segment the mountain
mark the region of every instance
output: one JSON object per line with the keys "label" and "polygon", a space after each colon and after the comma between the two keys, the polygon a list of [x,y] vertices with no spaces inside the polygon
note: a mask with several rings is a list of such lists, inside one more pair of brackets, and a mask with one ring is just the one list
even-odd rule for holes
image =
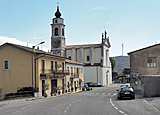
{"label": "mountain", "polygon": [[121,71],[125,68],[131,67],[130,66],[130,56],[116,56],[111,58],[115,58],[113,59],[116,61],[116,65],[114,69],[114,71]]}

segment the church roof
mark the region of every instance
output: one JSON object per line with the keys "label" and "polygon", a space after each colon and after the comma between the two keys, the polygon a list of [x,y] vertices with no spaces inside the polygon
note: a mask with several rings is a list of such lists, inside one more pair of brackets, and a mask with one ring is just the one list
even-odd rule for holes
{"label": "church roof", "polygon": [[70,60],[69,61],[67,58],[66,63],[68,63],[74,64],[81,65],[83,66],[84,64]]}
{"label": "church roof", "polygon": [[59,10],[59,6],[57,6],[57,10],[55,14],[56,18],[60,18],[61,14]]}
{"label": "church roof", "polygon": [[96,47],[101,47],[101,44],[83,44],[81,45],[69,45],[64,47],[67,49],[74,48],[78,48],[83,47],[83,48]]}

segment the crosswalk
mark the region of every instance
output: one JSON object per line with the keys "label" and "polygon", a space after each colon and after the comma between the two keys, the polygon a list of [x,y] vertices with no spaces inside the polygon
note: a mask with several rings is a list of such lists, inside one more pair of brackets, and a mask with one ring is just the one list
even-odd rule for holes
{"label": "crosswalk", "polygon": [[95,92],[97,93],[79,93],[79,95],[90,96],[105,96],[112,97],[116,95],[116,93],[101,93]]}

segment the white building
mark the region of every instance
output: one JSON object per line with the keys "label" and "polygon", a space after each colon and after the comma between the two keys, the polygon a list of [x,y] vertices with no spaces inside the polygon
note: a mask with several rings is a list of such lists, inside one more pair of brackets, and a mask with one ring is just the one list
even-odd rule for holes
{"label": "white building", "polygon": [[111,46],[109,41],[109,37],[107,37],[107,33],[105,31],[105,37],[104,37],[102,32],[102,40],[101,44],[94,44],[80,45],[76,45],[66,46],[65,43],[64,27],[65,27],[63,18],[60,18],[61,14],[59,11],[59,7],[57,7],[57,10],[55,14],[56,18],[53,18],[53,24],[51,24],[52,28],[51,46],[51,50],[53,50],[54,54],[64,56],[68,58],[73,61],[74,61],[85,64],[84,65],[84,81],[87,82],[101,83],[103,85],[107,85],[112,83],[112,71],[111,64],[109,58],[109,49]]}

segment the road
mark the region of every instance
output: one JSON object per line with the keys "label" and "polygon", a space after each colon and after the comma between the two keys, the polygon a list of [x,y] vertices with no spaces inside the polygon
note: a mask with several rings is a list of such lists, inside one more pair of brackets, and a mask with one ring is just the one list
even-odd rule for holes
{"label": "road", "polygon": [[7,104],[0,107],[0,115],[160,115],[160,110],[154,106],[144,99],[135,98],[134,100],[130,99],[116,100],[116,89],[120,88],[119,87],[119,84],[114,84],[114,85],[106,87],[97,87],[92,89],[94,90],[90,91],[85,91],[77,93],[66,94],[66,95],[48,98],[35,100],[31,101],[26,101]]}

